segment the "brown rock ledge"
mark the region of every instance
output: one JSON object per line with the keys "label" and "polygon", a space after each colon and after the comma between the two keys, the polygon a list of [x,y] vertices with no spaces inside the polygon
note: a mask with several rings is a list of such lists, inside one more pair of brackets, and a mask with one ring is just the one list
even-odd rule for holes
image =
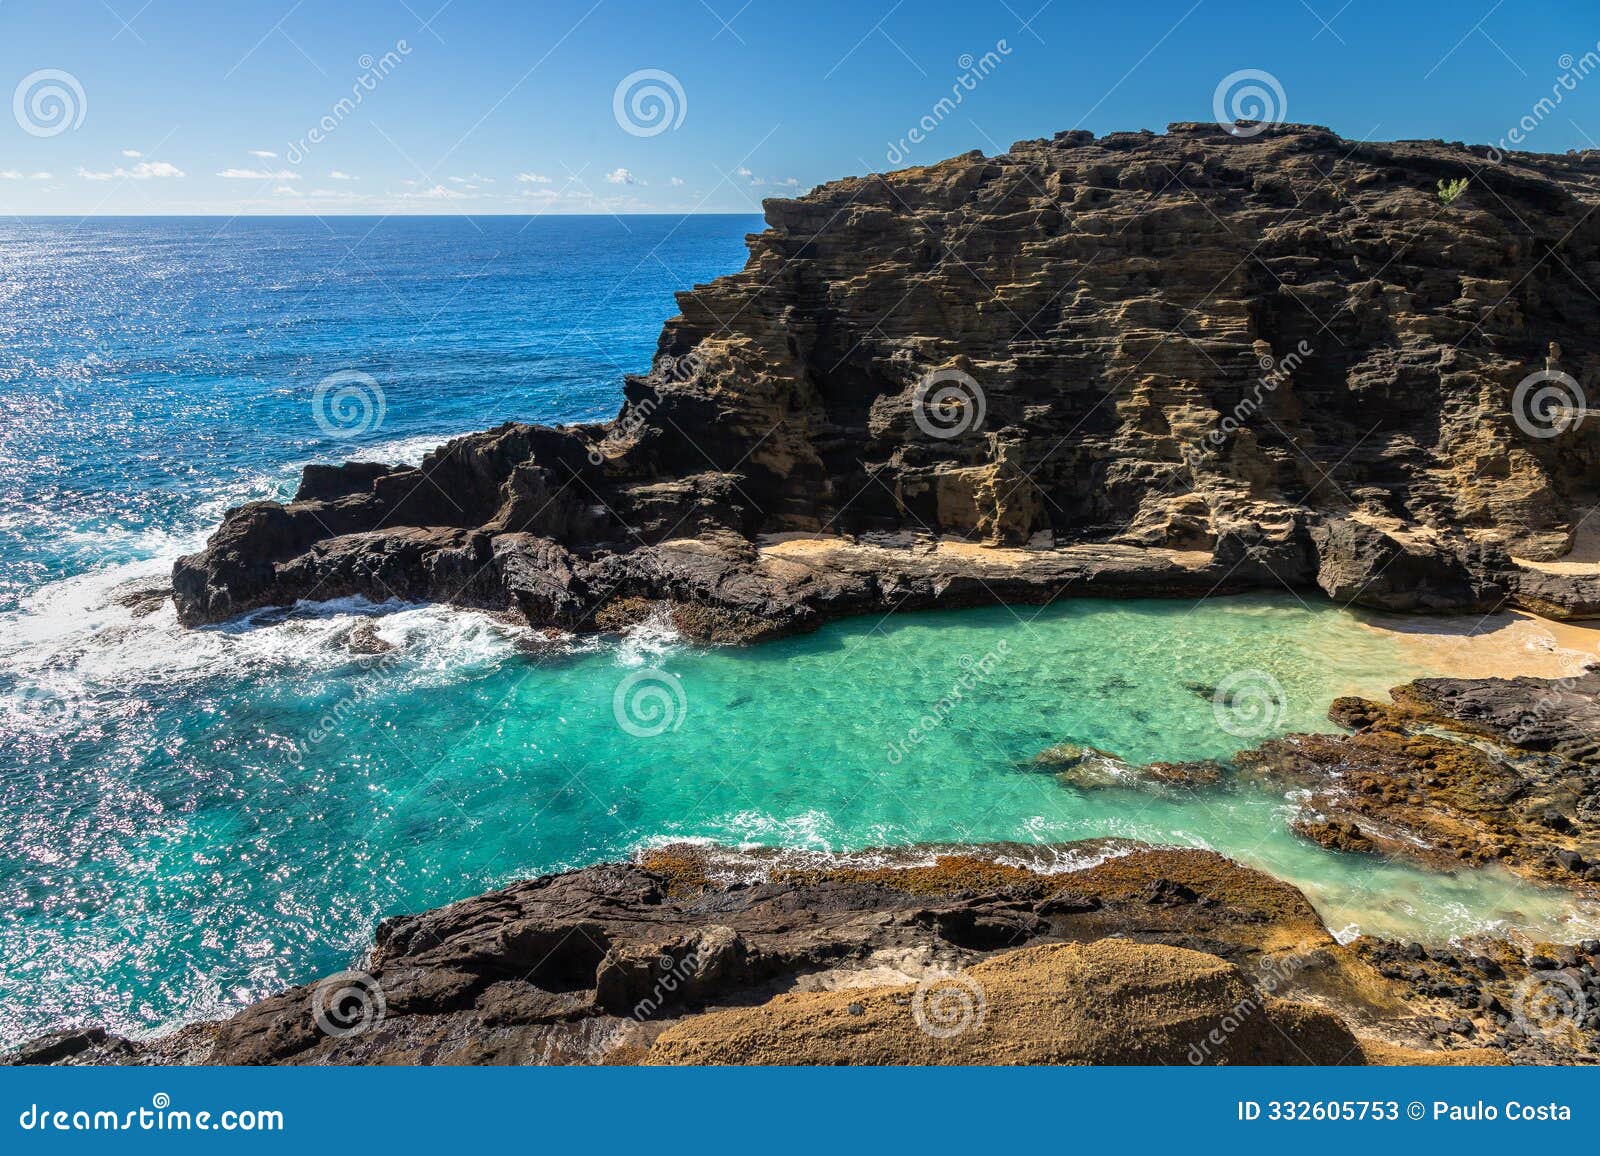
{"label": "brown rock ledge", "polygon": [[1236,754],[1237,774],[1301,792],[1297,832],[1331,849],[1409,859],[1437,869],[1496,862],[1525,877],[1600,896],[1600,672],[1591,671],[1564,679],[1424,679],[1393,688],[1393,705],[1343,697],[1333,703],[1329,716],[1355,734],[1293,734]]}
{"label": "brown rock ledge", "polygon": [[[1593,1061],[1600,1034],[1580,1024],[1559,1037],[1508,1031],[1514,991],[1536,968],[1561,966],[1592,976],[1600,944],[1552,949],[1560,958],[1527,960],[1508,944],[1495,945],[1492,971],[1459,949],[1428,951],[1377,940],[1338,945],[1299,890],[1210,852],[1100,842],[1047,847],[927,848],[836,858],[682,845],[654,850],[636,864],[599,866],[542,878],[383,925],[362,975],[345,974],[272,996],[220,1023],[196,1024],[152,1041],[129,1041],[95,1030],[50,1036],[9,1057],[23,1063],[370,1064],[814,1062],[1283,1063]],[[1022,864],[1041,854],[1070,869],[1042,873]]]}

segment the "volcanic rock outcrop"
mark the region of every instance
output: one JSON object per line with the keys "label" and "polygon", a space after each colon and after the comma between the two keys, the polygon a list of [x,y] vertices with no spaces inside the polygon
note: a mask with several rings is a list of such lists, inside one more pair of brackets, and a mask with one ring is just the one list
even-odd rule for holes
{"label": "volcanic rock outcrop", "polygon": [[[1339,945],[1298,889],[1208,851],[1100,843],[1051,847],[913,848],[846,859],[684,846],[656,849],[634,864],[603,865],[529,881],[422,914],[386,920],[364,967],[268,997],[224,1022],[195,1024],[155,1040],[131,1041],[94,1029],[48,1036],[5,1058],[14,1063],[116,1064],[1117,1063],[1145,1064],[1594,1062],[1600,1055],[1600,1017],[1539,1021],[1524,1007],[1529,989],[1555,983],[1599,991],[1600,943],[1519,949],[1506,942],[1432,949],[1374,939]],[[1060,872],[1041,872],[1021,863],[1053,854]]]}
{"label": "volcanic rock outcrop", "polygon": [[[360,463],[308,469],[295,501],[234,509],[203,551],[176,564],[173,587],[182,621],[200,625],[266,605],[357,594],[517,610],[533,624],[585,629],[625,608],[667,603],[688,633],[722,642],[806,628],[828,616],[881,608],[1094,594],[1197,594],[1248,588],[1320,588],[1342,602],[1400,610],[1467,611],[1513,603],[1561,617],[1600,614],[1600,578],[1562,559],[1594,496],[1598,438],[1584,399],[1600,368],[1600,178],[1600,154],[1511,154],[1492,164],[1484,150],[1436,142],[1355,143],[1318,127],[1283,125],[1246,137],[1212,124],[1173,124],[1166,134],[1072,132],[916,169],[831,183],[795,200],[771,200],[745,270],[680,294],[649,375],[626,379],[624,410],[613,423],[556,428],[509,424],[441,446],[416,469]],[[1466,193],[1446,203],[1437,184],[1467,177]]]}
{"label": "volcanic rock outcrop", "polygon": [[[1391,705],[1350,697],[1335,700],[1329,716],[1355,734],[1292,734],[1235,755],[1236,774],[1294,791],[1301,812],[1294,825],[1299,833],[1335,850],[1385,855],[1448,870],[1462,864],[1498,863],[1525,877],[1600,896],[1600,672],[1591,669],[1564,679],[1424,679],[1393,688]],[[1197,773],[1211,771],[1213,764],[1194,764]]]}

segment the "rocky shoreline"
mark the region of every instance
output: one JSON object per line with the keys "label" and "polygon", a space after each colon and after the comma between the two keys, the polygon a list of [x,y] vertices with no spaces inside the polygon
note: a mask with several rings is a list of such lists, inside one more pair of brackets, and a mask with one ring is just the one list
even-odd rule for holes
{"label": "rocky shoreline", "polygon": [[149,1041],[130,1041],[96,1029],[48,1036],[5,1058],[12,1063],[105,1064],[1131,1063],[1135,1064],[1590,1063],[1600,1061],[1600,1017],[1573,1017],[1561,998],[1599,993],[1600,941],[1564,946],[1495,941],[1438,948],[1365,938],[1341,946],[1297,889],[1210,852],[1101,843],[1047,848],[1084,866],[1046,874],[1015,863],[1020,848],[906,849],[851,865],[833,860],[682,845],[655,849],[633,864],[609,864],[529,881],[424,914],[387,920],[362,967],[267,998],[224,1022],[197,1024]]}
{"label": "rocky shoreline", "polygon": [[[294,500],[232,509],[204,550],[175,564],[173,592],[181,622],[198,627],[266,606],[357,595],[504,610],[535,627],[614,631],[664,611],[691,640],[739,644],[807,629],[839,615],[1095,595],[1197,597],[1253,589],[1316,591],[1344,604],[1412,613],[1487,613],[1514,606],[1559,619],[1600,617],[1600,559],[1573,555],[1578,530],[1599,501],[1600,434],[1580,417],[1600,367],[1600,304],[1568,283],[1600,268],[1600,154],[1505,156],[1436,141],[1352,142],[1312,125],[1237,136],[1214,124],[1172,124],[1166,134],[1072,132],[769,202],[745,270],[681,294],[650,374],[626,380],[626,405],[614,422],[557,428],[508,424],[440,446],[417,469],[362,462],[307,468]],[[1337,942],[1298,889],[1209,852],[1100,844],[1057,848],[1077,869],[1040,873],[1003,848],[900,851],[857,864],[682,846],[533,881],[383,925],[364,968],[268,998],[229,1019],[138,1042],[90,1029],[38,1040],[10,1058],[33,1063],[1563,1063],[1600,1060],[1600,944]],[[1208,790],[1245,778],[1295,793],[1295,830],[1326,847],[1458,870],[1493,862],[1537,882],[1600,895],[1600,674],[1562,679],[1423,680],[1396,690],[1392,705],[1340,699],[1331,716],[1351,734],[1287,736],[1219,764],[1122,768],[1153,790]],[[1445,200],[1436,185],[1470,175],[1465,195]]]}
{"label": "rocky shoreline", "polygon": [[[625,408],[612,423],[555,428],[509,424],[441,446],[416,469],[361,462],[307,469],[295,500],[233,509],[204,551],[176,563],[173,589],[181,620],[199,626],[267,605],[351,595],[453,603],[516,612],[534,626],[603,629],[665,605],[688,635],[716,642],[766,638],[851,613],[1100,594],[1197,596],[1255,588],[1320,590],[1342,603],[1409,612],[1484,612],[1510,604],[1558,619],[1600,614],[1600,579],[1559,564],[1595,497],[1596,426],[1568,419],[1548,383],[1582,392],[1600,369],[1600,306],[1565,283],[1600,259],[1600,156],[1515,154],[1488,166],[1479,151],[1440,142],[1352,142],[1310,125],[1238,137],[1213,124],[1174,124],[1165,135],[1068,133],[918,169],[830,183],[796,200],[769,200],[745,270],[682,293],[649,375],[627,379]],[[1442,204],[1436,182],[1476,172],[1464,197]]]}

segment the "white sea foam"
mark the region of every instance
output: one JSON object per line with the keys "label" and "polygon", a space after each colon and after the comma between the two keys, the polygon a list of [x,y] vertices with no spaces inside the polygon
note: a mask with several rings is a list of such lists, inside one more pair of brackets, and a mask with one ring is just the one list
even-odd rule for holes
{"label": "white sea foam", "polygon": [[[136,693],[142,688],[220,675],[291,670],[298,675],[328,671],[353,660],[347,638],[361,619],[383,614],[377,635],[405,652],[409,677],[432,684],[446,683],[500,664],[515,649],[515,631],[481,614],[452,608],[348,599],[301,605],[269,626],[265,611],[202,631],[181,628],[169,600],[152,609],[150,603],[165,587],[175,559],[200,549],[227,509],[250,501],[288,498],[305,462],[295,462],[225,489],[196,508],[197,524],[187,532],[156,528],[86,532],[64,530],[64,539],[128,561],[106,562],[84,572],[46,584],[22,597],[15,608],[0,614],[0,674],[9,675],[21,697],[91,700],[107,692]],[[449,435],[425,435],[375,445],[359,456],[399,464],[418,463],[427,452],[449,440]]]}
{"label": "white sea foam", "polygon": [[617,663],[625,667],[641,667],[657,665],[662,659],[684,647],[684,640],[665,610],[656,610],[644,621],[630,628],[624,635],[617,649]]}

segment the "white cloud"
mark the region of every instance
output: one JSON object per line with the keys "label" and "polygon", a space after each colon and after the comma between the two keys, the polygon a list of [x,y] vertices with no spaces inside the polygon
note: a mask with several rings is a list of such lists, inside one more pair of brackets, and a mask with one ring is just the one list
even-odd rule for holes
{"label": "white cloud", "polygon": [[641,185],[647,183],[637,177],[629,170],[623,167],[619,167],[605,175],[606,182],[614,184]]}
{"label": "white cloud", "polygon": [[302,195],[299,191],[287,185],[279,185],[274,190],[275,195],[298,197]]}
{"label": "white cloud", "polygon": [[164,178],[183,178],[186,174],[168,162],[142,162],[129,169],[117,168],[110,171],[92,171],[80,165],[77,173],[81,178],[93,181],[109,181],[115,179],[125,179],[140,180]]}
{"label": "white cloud", "polygon": [[353,181],[359,178],[339,170],[331,170],[328,175],[330,179],[345,181]]}
{"label": "white cloud", "polygon": [[270,171],[261,169],[230,168],[217,173],[217,176],[225,179],[293,181],[301,179],[299,173],[289,170]]}
{"label": "white cloud", "polygon": [[4,170],[0,172],[0,179],[9,180],[19,180],[23,179],[23,174],[15,170]]}
{"label": "white cloud", "polygon": [[519,173],[516,179],[519,183],[532,184],[547,184],[551,183],[551,178],[545,175],[529,172]]}
{"label": "white cloud", "polygon": [[798,188],[800,183],[797,178],[792,177],[788,177],[775,183],[783,187],[794,188]]}
{"label": "white cloud", "polygon": [[53,174],[49,172],[41,171],[31,174],[29,179],[37,181],[45,181],[53,179]]}
{"label": "white cloud", "polygon": [[411,199],[461,199],[467,195],[449,188],[443,185],[438,184],[417,192],[399,194],[402,198]]}
{"label": "white cloud", "polygon": [[682,178],[674,176],[671,177],[669,182],[671,186],[676,187],[683,186],[685,182]]}
{"label": "white cloud", "polygon": [[262,159],[276,159],[277,155],[275,152],[266,150],[249,150],[249,155]]}
{"label": "white cloud", "polygon": [[121,155],[128,158],[140,158],[144,155],[138,150],[129,148],[131,149],[123,149]]}
{"label": "white cloud", "polygon": [[752,170],[746,167],[741,167],[736,170],[736,175],[747,179],[753,176]]}

